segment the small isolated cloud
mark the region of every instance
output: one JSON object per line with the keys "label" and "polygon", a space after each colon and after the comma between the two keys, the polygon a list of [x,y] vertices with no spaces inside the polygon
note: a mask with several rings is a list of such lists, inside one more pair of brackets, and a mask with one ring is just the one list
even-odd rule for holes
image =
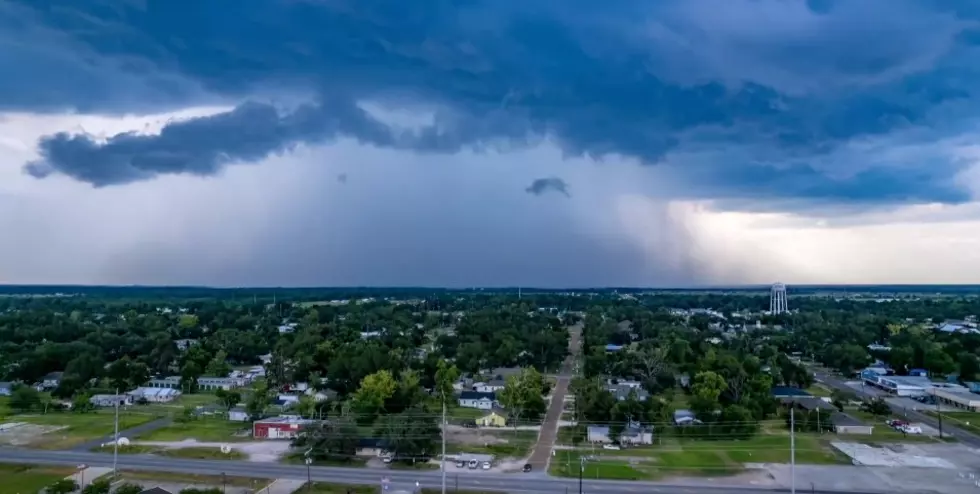
{"label": "small isolated cloud", "polygon": [[345,173],[341,173],[336,176],[337,183],[346,184],[348,179],[348,175]]}
{"label": "small isolated cloud", "polygon": [[559,193],[567,197],[571,197],[568,191],[568,185],[563,179],[556,177],[549,177],[547,178],[543,178],[535,179],[525,190],[527,193],[539,196],[550,191]]}

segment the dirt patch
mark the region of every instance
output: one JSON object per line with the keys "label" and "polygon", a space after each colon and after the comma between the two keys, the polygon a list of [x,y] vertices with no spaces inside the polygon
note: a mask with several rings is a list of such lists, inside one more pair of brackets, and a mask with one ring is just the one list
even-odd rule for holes
{"label": "dirt patch", "polygon": [[0,444],[5,444],[15,446],[22,446],[29,445],[43,438],[44,435],[50,433],[65,429],[68,426],[46,426],[20,422],[8,422],[0,424]]}
{"label": "dirt patch", "polygon": [[289,450],[290,446],[289,442],[281,441],[261,441],[228,443],[208,442],[201,442],[194,440],[187,440],[178,442],[156,441],[136,441],[131,444],[140,445],[157,446],[167,449],[200,448],[212,447],[218,450],[224,446],[247,456],[249,461],[256,462],[278,462]]}
{"label": "dirt patch", "polygon": [[447,441],[457,444],[485,446],[495,444],[508,444],[508,440],[495,435],[491,432],[484,430],[473,428],[466,428],[455,426],[450,426],[446,428],[447,436]]}

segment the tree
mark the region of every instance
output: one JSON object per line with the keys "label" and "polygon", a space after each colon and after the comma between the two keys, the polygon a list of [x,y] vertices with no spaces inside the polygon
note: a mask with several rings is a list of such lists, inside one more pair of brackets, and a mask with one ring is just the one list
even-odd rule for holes
{"label": "tree", "polygon": [[256,420],[262,417],[270,401],[270,391],[265,385],[259,385],[254,388],[252,392],[248,397],[246,401],[246,411],[252,420]]}
{"label": "tree", "polygon": [[128,482],[123,484],[116,488],[115,494],[140,494],[143,490],[143,486],[139,484],[131,483]]}
{"label": "tree", "polygon": [[365,376],[353,397],[353,406],[358,415],[359,422],[366,423],[372,422],[383,409],[386,401],[394,395],[397,385],[391,373],[385,369]]}
{"label": "tree", "polygon": [[240,392],[232,390],[227,391],[219,388],[215,393],[216,397],[223,406],[228,410],[230,410],[242,401],[242,397]]}
{"label": "tree", "polygon": [[445,360],[440,359],[437,365],[437,369],[435,375],[435,391],[442,404],[447,404],[454,394],[454,385],[459,378],[460,373],[456,366],[448,364]]}
{"label": "tree", "polygon": [[515,420],[514,422],[516,427],[518,419],[533,420],[541,416],[546,410],[547,406],[542,395],[544,386],[544,380],[540,373],[532,368],[524,368],[520,374],[509,376],[503,389],[497,397],[501,404],[510,411]]}
{"label": "tree", "polygon": [[41,400],[40,393],[32,387],[22,385],[13,390],[9,402],[9,407],[13,410],[22,413],[33,411],[39,409],[41,405]]}
{"label": "tree", "polygon": [[82,494],[109,494],[111,487],[110,481],[107,479],[97,479],[82,489]]}
{"label": "tree", "polygon": [[387,450],[398,460],[423,461],[428,460],[434,453],[440,437],[440,432],[434,415],[427,413],[423,408],[413,408],[399,414],[387,415],[383,417],[378,433],[385,441]]}
{"label": "tree", "polygon": [[180,383],[181,389],[188,393],[193,393],[197,391],[197,380],[203,375],[202,370],[196,362],[188,360],[181,368],[181,378]]}
{"label": "tree", "polygon": [[890,407],[884,399],[879,397],[877,397],[864,402],[861,406],[861,410],[867,413],[869,413],[876,417],[890,415],[891,411]]}
{"label": "tree", "polygon": [[309,455],[312,459],[320,461],[340,461],[347,462],[354,458],[359,440],[358,430],[355,424],[347,417],[341,417],[328,421],[319,422],[306,426],[301,433],[293,442],[293,446],[299,450],[309,451]]}
{"label": "tree", "polygon": [[218,351],[215,355],[213,359],[210,360],[205,368],[204,372],[206,376],[224,377],[229,375],[232,370],[231,366],[228,362],[227,353],[223,351]]}
{"label": "tree", "polygon": [[74,480],[65,478],[67,479],[61,479],[53,483],[46,488],[46,492],[49,494],[68,494],[77,490],[79,486]]}

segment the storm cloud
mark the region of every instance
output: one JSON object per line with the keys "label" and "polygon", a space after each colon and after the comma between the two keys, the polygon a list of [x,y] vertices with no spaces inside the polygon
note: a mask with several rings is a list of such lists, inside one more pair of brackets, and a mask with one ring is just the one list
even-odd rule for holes
{"label": "storm cloud", "polygon": [[[235,106],[229,112],[170,123],[158,133],[124,133],[105,137],[78,133],[49,135],[38,142],[39,159],[26,164],[26,171],[39,179],[59,174],[100,187],[150,180],[165,174],[212,175],[233,164],[256,162],[304,144],[326,143],[345,138],[380,148],[444,155],[470,151],[506,151],[553,141],[569,156],[626,157],[642,164],[668,167],[689,186],[680,194],[754,208],[765,202],[820,208],[828,202],[861,204],[960,203],[973,197],[956,179],[969,164],[936,149],[915,164],[875,154],[876,146],[905,135],[934,142],[976,130],[980,13],[973,1],[743,1],[679,0],[665,1],[493,0],[445,1],[327,0],[179,1],[50,0],[43,7],[29,0],[0,3],[0,72],[0,109],[39,112],[74,111],[109,114],[172,110],[203,104]],[[431,123],[405,129],[366,112],[363,102],[379,102],[433,115]]]}
{"label": "storm cloud", "polygon": [[535,195],[541,195],[547,192],[552,191],[570,198],[570,194],[568,191],[568,185],[563,179],[556,177],[549,177],[536,179],[524,190],[528,193]]}

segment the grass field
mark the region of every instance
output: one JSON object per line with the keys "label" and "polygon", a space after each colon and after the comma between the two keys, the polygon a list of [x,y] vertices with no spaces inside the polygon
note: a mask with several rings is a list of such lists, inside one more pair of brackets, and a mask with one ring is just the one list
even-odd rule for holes
{"label": "grass field", "polygon": [[936,442],[940,440],[936,437],[928,436],[920,434],[913,434],[907,435],[887,425],[886,420],[893,418],[896,419],[902,419],[902,417],[895,416],[885,417],[875,417],[868,413],[857,410],[847,410],[848,414],[863,421],[867,424],[874,425],[871,436],[862,436],[852,435],[844,436],[844,440],[864,443],[871,442]]}
{"label": "grass field", "polygon": [[[158,456],[173,458],[198,459],[239,460],[247,459],[247,455],[234,450],[228,453],[222,453],[218,448],[199,447],[195,447],[167,449],[159,446],[141,445],[130,445],[121,447],[117,450],[119,454],[152,454]],[[92,452],[113,453],[113,447],[111,446],[93,448]]]}
{"label": "grass field", "polygon": [[224,442],[245,441],[251,438],[247,435],[236,435],[236,433],[248,430],[249,424],[229,421],[220,418],[201,418],[185,422],[175,422],[165,427],[137,436],[140,441],[180,441],[190,439],[208,442]]}
{"label": "grass field", "polygon": [[[35,446],[45,449],[64,449],[91,440],[111,435],[114,430],[114,415],[106,413],[66,413],[52,413],[41,415],[18,415],[10,417],[6,420],[50,426],[61,426],[66,428],[40,436]],[[156,417],[152,415],[130,414],[121,415],[119,417],[119,431],[153,421]]]}
{"label": "grass field", "polygon": [[[980,434],[980,412],[965,412],[942,412],[941,416],[944,423],[958,427],[974,433]],[[924,410],[925,413],[933,417],[937,417],[936,412],[931,410]]]}
{"label": "grass field", "polygon": [[480,433],[485,436],[506,439],[508,443],[484,444],[459,443],[451,441],[447,444],[447,453],[455,453],[491,454],[500,457],[521,457],[530,453],[531,449],[537,440],[537,431],[512,430],[502,428],[494,431],[481,430]]}
{"label": "grass field", "polygon": [[32,494],[53,483],[75,473],[75,469],[62,467],[0,464],[0,494]]}
{"label": "grass field", "polygon": [[[649,447],[608,450],[602,448],[559,451],[552,463],[551,473],[559,476],[578,477],[580,456],[594,457],[586,462],[584,476],[588,478],[634,480],[651,480],[671,476],[714,476],[731,475],[742,471],[744,463],[790,463],[790,439],[788,434],[761,434],[746,440],[712,441],[665,439],[661,444]],[[796,462],[802,464],[842,464],[848,462],[843,455],[828,445],[835,436],[824,436],[797,434],[796,439]]]}
{"label": "grass field", "polygon": [[227,476],[223,479],[221,475],[207,475],[170,472],[137,471],[129,470],[121,470],[119,475],[121,480],[134,483],[139,483],[155,481],[162,482],[207,484],[221,487],[223,481],[228,486],[250,488],[256,492],[270,484],[272,480],[268,479]]}

